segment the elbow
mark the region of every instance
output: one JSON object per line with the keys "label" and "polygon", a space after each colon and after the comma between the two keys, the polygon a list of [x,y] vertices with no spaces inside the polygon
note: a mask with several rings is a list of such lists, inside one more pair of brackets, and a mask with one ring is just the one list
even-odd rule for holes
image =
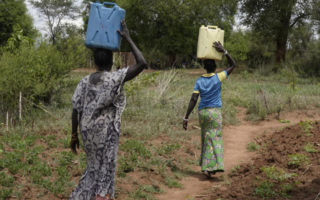
{"label": "elbow", "polygon": [[145,59],[142,59],[139,64],[140,68],[144,69],[147,68],[147,61],[146,63]]}

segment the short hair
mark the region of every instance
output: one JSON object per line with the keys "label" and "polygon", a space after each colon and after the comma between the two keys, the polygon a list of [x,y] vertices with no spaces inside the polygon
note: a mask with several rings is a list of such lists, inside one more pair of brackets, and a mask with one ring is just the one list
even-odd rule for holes
{"label": "short hair", "polygon": [[101,69],[110,70],[113,64],[113,55],[112,51],[105,49],[97,48],[99,49],[94,49],[93,52],[94,61],[98,68]]}
{"label": "short hair", "polygon": [[207,71],[212,71],[213,73],[216,69],[216,64],[215,60],[207,59],[202,61],[204,62],[203,63],[204,67]]}

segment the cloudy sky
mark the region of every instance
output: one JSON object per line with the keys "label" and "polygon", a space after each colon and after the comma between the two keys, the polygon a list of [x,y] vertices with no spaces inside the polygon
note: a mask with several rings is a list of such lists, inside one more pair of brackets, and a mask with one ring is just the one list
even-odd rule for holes
{"label": "cloudy sky", "polygon": [[[30,4],[28,0],[26,1],[25,1],[28,11],[29,15],[33,18],[34,22],[34,25],[36,29],[40,31],[42,35],[45,35],[47,32],[46,22],[44,16],[43,16],[39,13],[37,9],[36,9]],[[80,27],[81,26],[83,25],[83,22],[81,17],[79,17],[79,18],[73,21],[72,21],[69,20],[64,22],[69,22],[75,24]],[[81,0],[78,0],[76,4],[79,5],[81,4]]]}

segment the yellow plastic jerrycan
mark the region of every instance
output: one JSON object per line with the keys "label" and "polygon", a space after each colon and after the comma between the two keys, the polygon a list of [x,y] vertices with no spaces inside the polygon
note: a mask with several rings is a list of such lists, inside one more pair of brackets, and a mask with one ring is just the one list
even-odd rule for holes
{"label": "yellow plastic jerrycan", "polygon": [[202,25],[200,28],[199,33],[197,51],[197,58],[202,59],[211,59],[218,60],[218,61],[222,60],[222,53],[218,52],[213,46],[213,42],[219,41],[223,46],[224,42],[224,30],[222,30],[216,26],[206,26]]}

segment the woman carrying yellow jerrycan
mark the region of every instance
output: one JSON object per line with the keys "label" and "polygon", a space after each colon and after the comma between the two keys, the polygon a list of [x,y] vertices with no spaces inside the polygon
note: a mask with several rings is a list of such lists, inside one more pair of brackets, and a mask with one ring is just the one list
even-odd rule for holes
{"label": "woman carrying yellow jerrycan", "polygon": [[235,66],[235,62],[221,44],[220,42],[214,42],[213,47],[219,52],[223,53],[228,58],[229,67],[225,70],[219,73],[215,74],[216,66],[215,60],[207,59],[202,61],[206,70],[208,72],[196,80],[193,93],[183,122],[183,128],[187,130],[189,116],[195,106],[200,94],[201,100],[198,109],[199,117],[199,121],[201,128],[201,156],[200,161],[201,171],[208,177],[218,172],[224,172],[224,155],[223,151],[222,128],[222,114],[221,109],[222,105],[221,98],[221,84],[232,72]]}

